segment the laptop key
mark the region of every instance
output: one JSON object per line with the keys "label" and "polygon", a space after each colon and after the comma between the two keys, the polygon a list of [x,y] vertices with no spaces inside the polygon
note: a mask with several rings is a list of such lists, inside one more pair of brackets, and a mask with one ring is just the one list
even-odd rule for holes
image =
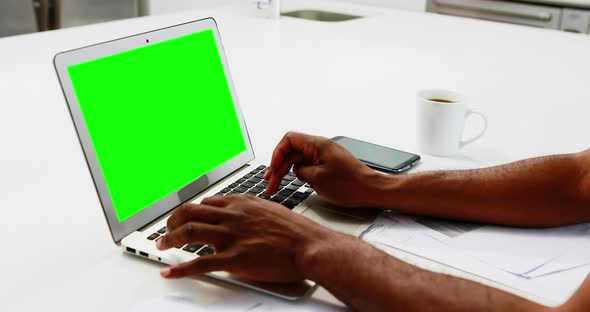
{"label": "laptop key", "polygon": [[181,250],[184,250],[193,253],[195,252],[204,246],[205,245],[199,244],[188,244]]}
{"label": "laptop key", "polygon": [[267,200],[271,198],[271,196],[267,194],[263,193],[264,194],[259,194],[258,197],[263,199],[267,199]]}
{"label": "laptop key", "polygon": [[160,236],[158,233],[154,233],[150,235],[146,238],[149,240],[154,240]]}
{"label": "laptop key", "polygon": [[206,246],[200,250],[199,251],[197,254],[201,256],[203,256],[213,254],[215,253],[215,250],[212,248],[208,246]]}
{"label": "laptop key", "polygon": [[287,180],[282,180],[280,184],[281,186],[285,186],[289,184],[291,182]]}
{"label": "laptop key", "polygon": [[249,190],[256,193],[257,194],[261,193],[265,190],[263,188],[256,186],[251,189]]}
{"label": "laptop key", "polygon": [[307,188],[309,189],[305,190],[305,193],[310,194],[314,192],[314,189],[312,188]]}
{"label": "laptop key", "polygon": [[259,170],[257,169],[255,169],[251,171],[250,174],[254,174],[254,175],[259,173]]}
{"label": "laptop key", "polygon": [[288,199],[290,199],[297,203],[298,204],[304,200],[305,199],[301,199],[299,198],[293,197],[293,195],[289,196]]}
{"label": "laptop key", "polygon": [[233,191],[239,193],[245,193],[248,189],[242,186],[238,186],[240,187],[236,187]]}
{"label": "laptop key", "polygon": [[262,170],[268,167],[264,165],[261,165],[256,168],[258,170]]}
{"label": "laptop key", "polygon": [[241,185],[242,187],[249,188],[253,187],[255,184],[251,182],[245,181],[247,182],[243,182]]}
{"label": "laptop key", "polygon": [[293,181],[292,184],[293,185],[297,186],[301,186],[305,184],[304,182],[298,179],[297,179]]}
{"label": "laptop key", "polygon": [[286,175],[283,179],[283,180],[292,181],[296,179],[297,178],[293,175]]}
{"label": "laptop key", "polygon": [[263,172],[259,172],[259,173],[255,175],[255,177],[263,179],[262,178],[264,177],[264,173]]}
{"label": "laptop key", "polygon": [[232,184],[227,187],[234,189],[232,188],[234,188],[240,185],[238,184],[240,183],[232,183]]}
{"label": "laptop key", "polygon": [[237,182],[234,182],[239,184],[244,182],[245,181],[247,180],[245,178],[241,178],[237,180],[235,181]]}
{"label": "laptop key", "polygon": [[303,192],[298,191],[294,193],[291,195],[293,198],[302,199],[300,200],[306,199],[309,195],[310,194],[306,193]]}
{"label": "laptop key", "polygon": [[232,189],[228,187],[223,189],[219,192],[221,193],[225,193],[223,194],[230,192],[231,190]]}
{"label": "laptop key", "polygon": [[258,187],[265,188],[268,186],[268,182],[264,181],[262,181],[258,184],[257,185]]}
{"label": "laptop key", "polygon": [[269,200],[279,203],[286,199],[286,197],[279,194],[274,196]]}
{"label": "laptop key", "polygon": [[293,190],[290,190],[287,188],[285,189],[280,192],[279,191],[279,195],[285,196],[286,197],[290,196],[293,192]]}
{"label": "laptop key", "polygon": [[247,174],[243,176],[244,179],[248,179],[252,177],[253,176],[255,175],[252,174]]}
{"label": "laptop key", "polygon": [[296,186],[291,184],[289,185],[288,185],[284,188],[288,190],[294,191],[300,188],[298,187],[300,186]]}
{"label": "laptop key", "polygon": [[251,178],[247,181],[254,183],[258,183],[262,181],[262,178],[254,177]]}
{"label": "laptop key", "polygon": [[165,234],[166,232],[166,227],[164,227],[160,229],[157,231],[159,234]]}
{"label": "laptop key", "polygon": [[290,209],[292,209],[300,203],[290,198],[289,198],[282,202],[282,204]]}

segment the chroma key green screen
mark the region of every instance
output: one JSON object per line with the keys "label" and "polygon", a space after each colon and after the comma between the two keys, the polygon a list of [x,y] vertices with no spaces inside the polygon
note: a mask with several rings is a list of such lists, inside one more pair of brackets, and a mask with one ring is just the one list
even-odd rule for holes
{"label": "chroma key green screen", "polygon": [[223,66],[218,47],[212,29],[199,32],[68,67],[68,71],[102,171],[119,221],[123,221],[195,180],[225,162],[245,151],[246,145]]}

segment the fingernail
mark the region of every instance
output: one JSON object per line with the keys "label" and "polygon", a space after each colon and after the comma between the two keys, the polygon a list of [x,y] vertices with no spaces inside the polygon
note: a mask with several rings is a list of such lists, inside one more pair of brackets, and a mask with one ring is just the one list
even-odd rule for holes
{"label": "fingernail", "polygon": [[171,274],[171,268],[169,267],[165,267],[160,270],[160,275],[163,277],[169,277]]}
{"label": "fingernail", "polygon": [[161,250],[163,249],[162,240],[163,242],[163,237],[162,237],[156,241],[156,247]]}

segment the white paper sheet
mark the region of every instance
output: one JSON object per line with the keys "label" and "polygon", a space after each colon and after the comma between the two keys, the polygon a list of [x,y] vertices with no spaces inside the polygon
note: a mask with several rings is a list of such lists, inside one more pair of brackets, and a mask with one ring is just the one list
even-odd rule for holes
{"label": "white paper sheet", "polygon": [[461,251],[448,246],[439,241],[427,236],[416,236],[397,248],[404,250],[413,254],[445,264],[458,269],[542,298],[549,300],[556,305],[564,303],[577,289],[585,280],[590,272],[590,265],[583,266],[573,269],[554,274],[551,274],[531,279],[510,273],[483,262]]}
{"label": "white paper sheet", "polygon": [[412,220],[402,215],[397,215],[391,212],[384,212],[377,217],[370,227],[366,230],[362,236],[366,240],[376,242],[381,242],[389,244],[400,244],[421,233],[421,227],[413,222]]}
{"label": "white paper sheet", "polygon": [[581,243],[581,239],[585,241],[590,225],[585,224],[571,226],[543,229],[530,229],[493,226],[485,226],[469,232],[454,238],[448,238],[444,242],[473,256],[482,261],[512,273],[524,275],[554,260]]}
{"label": "white paper sheet", "polygon": [[578,240],[578,242],[575,246],[571,247],[569,251],[552,261],[528,273],[524,274],[525,277],[533,278],[566,270],[590,264],[590,238],[583,238],[585,239]]}
{"label": "white paper sheet", "polygon": [[[466,224],[453,225],[426,218],[413,217],[390,212],[386,212],[384,218],[379,219],[379,232],[369,231],[362,237],[366,240],[379,243],[406,251],[459,269],[497,282],[559,303],[565,302],[584,280],[590,271],[590,265],[582,265],[572,269],[553,274],[548,274],[534,278],[530,278],[511,273],[497,266],[491,265],[475,257],[461,248],[460,243],[455,246],[450,246],[446,242],[472,235],[484,227]],[[564,258],[560,265],[567,265],[575,262],[570,258]],[[488,246],[486,241],[488,238],[484,236],[478,242],[480,246]],[[585,226],[581,225],[576,228],[581,231]],[[562,235],[569,232],[561,228]]]}

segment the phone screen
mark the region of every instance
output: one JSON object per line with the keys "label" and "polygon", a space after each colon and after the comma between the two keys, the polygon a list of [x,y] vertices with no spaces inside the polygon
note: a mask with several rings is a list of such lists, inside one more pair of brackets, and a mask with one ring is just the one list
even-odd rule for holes
{"label": "phone screen", "polygon": [[346,137],[337,137],[333,140],[342,146],[352,153],[355,157],[364,162],[374,164],[385,168],[396,169],[400,168],[402,166],[406,165],[413,160],[417,160],[421,157],[417,155],[366,142]]}

